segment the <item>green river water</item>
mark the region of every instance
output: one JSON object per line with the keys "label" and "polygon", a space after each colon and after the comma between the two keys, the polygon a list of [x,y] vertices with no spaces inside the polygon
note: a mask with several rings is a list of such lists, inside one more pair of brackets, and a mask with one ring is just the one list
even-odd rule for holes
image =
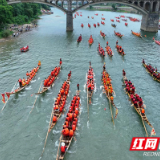
{"label": "green river water", "polygon": [[[91,11],[81,10],[83,17],[78,16],[74,20],[74,32],[66,32],[66,15],[58,9],[52,8],[54,14],[41,16],[41,20],[38,20],[38,27],[29,32],[27,32],[12,40],[0,43],[0,93],[9,92],[12,88],[17,80],[24,77],[27,71],[30,71],[33,67],[37,66],[38,60],[41,60],[42,66],[35,78],[28,87],[18,94],[11,96],[4,110],[0,115],[0,160],[39,160],[43,148],[53,104],[60,88],[64,80],[66,80],[68,73],[71,69],[72,74],[69,97],[67,98],[66,111],[60,119],[48,137],[46,147],[42,159],[47,160],[56,159],[57,151],[63,123],[71,100],[77,89],[76,84],[80,83],[81,111],[78,123],[78,129],[75,137],[65,157],[65,160],[127,160],[160,159],[157,157],[144,157],[142,152],[133,152],[129,151],[131,141],[133,137],[146,137],[141,119],[129,102],[122,85],[122,69],[126,70],[127,76],[135,85],[136,91],[142,98],[146,106],[146,114],[149,121],[154,127],[158,137],[160,137],[160,125],[159,121],[160,109],[159,105],[160,91],[160,84],[152,79],[141,64],[143,58],[149,63],[157,67],[160,72],[160,65],[159,61],[160,55],[160,46],[154,43],[152,38],[160,39],[159,33],[149,33],[141,32],[148,37],[142,39],[132,35],[130,31],[140,32],[140,26],[140,22],[132,22],[128,20],[128,28],[124,24],[125,22],[118,23],[116,29],[112,27],[110,19],[120,15],[120,13],[97,11]],[[102,68],[104,61],[106,64],[106,68],[112,79],[113,88],[116,94],[115,99],[115,104],[119,111],[114,127],[111,118],[111,113],[109,107],[109,103],[106,97],[102,92],[102,87],[101,76]],[[38,97],[33,113],[29,114],[34,102],[36,96],[31,96],[31,94],[37,92],[42,80],[47,77],[50,73],[59,63],[61,57],[63,61],[62,68],[53,88]],[[86,75],[89,65],[88,61],[91,61],[95,75],[96,91],[93,96],[89,111],[89,122],[88,124],[87,99],[86,92],[84,88],[86,80]],[[106,57],[102,59],[97,52],[98,41],[104,48],[107,40],[114,53],[113,58]],[[126,55],[124,58],[118,54],[115,48],[115,44],[117,39],[124,49]],[[101,22],[101,14],[104,14],[106,24],[96,28],[93,27],[93,23]],[[21,53],[20,48],[29,44],[30,50],[25,53]],[[120,39],[114,35],[114,30],[123,33],[124,37]],[[92,35],[95,43],[89,48],[88,41],[90,35]],[[142,19],[141,15],[122,13],[126,16],[130,16]],[[100,36],[100,29],[108,35],[105,40]],[[83,38],[82,42],[78,45],[76,41],[81,33]],[[150,135],[151,128],[146,125],[147,129]],[[94,16],[94,19],[88,18],[86,16]],[[89,30],[87,23],[92,24]],[[0,103],[0,110],[4,104]],[[81,29],[81,23],[85,25]],[[93,15],[96,13],[100,14],[97,16]],[[114,109],[113,114],[116,114]]]}

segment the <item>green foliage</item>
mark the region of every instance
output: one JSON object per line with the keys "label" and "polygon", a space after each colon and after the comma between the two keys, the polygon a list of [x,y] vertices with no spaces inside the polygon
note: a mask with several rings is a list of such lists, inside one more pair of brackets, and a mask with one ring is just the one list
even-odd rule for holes
{"label": "green foliage", "polygon": [[50,7],[46,5],[42,4],[30,3],[21,3],[9,5],[7,4],[6,0],[0,0],[0,29],[1,31],[3,27],[2,26],[6,24],[10,24],[14,23],[17,24],[21,24],[28,23],[38,18],[38,17],[41,13],[41,8],[43,8],[47,10],[50,10]]}
{"label": "green foliage", "polygon": [[6,38],[10,36],[11,32],[8,30],[3,30],[1,33],[1,37]]}
{"label": "green foliage", "polygon": [[49,6],[44,4],[41,4],[41,7],[46,10],[51,10]]}
{"label": "green foliage", "polygon": [[93,8],[90,4],[89,7],[91,10]]}
{"label": "green foliage", "polygon": [[115,4],[112,4],[112,7],[115,12],[117,9]]}
{"label": "green foliage", "polygon": [[12,7],[8,5],[7,4],[5,0],[0,0],[0,26],[2,24],[11,23],[13,19],[12,11]]}

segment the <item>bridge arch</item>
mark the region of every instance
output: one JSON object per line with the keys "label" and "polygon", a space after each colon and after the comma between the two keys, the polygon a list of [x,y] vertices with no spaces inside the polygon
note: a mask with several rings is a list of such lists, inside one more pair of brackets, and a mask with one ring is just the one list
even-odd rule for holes
{"label": "bridge arch", "polygon": [[108,1],[102,0],[98,1],[91,1],[86,4],[83,5],[76,8],[77,9],[72,10],[72,12],[75,12],[80,9],[86,6],[91,5],[102,3],[106,3],[111,2],[109,3],[123,4],[133,8],[137,10],[143,14],[143,15],[147,15],[149,12],[148,11],[150,10],[146,10],[146,8],[141,7],[143,5],[142,1],[141,4],[141,6],[139,5],[138,6],[138,1],[135,5],[135,2],[130,1],[126,2],[120,1],[112,1],[106,0]]}
{"label": "bridge arch", "polygon": [[53,2],[55,1],[40,0],[9,0],[6,2],[10,5],[18,3],[34,3],[45,4],[49,6],[55,7],[66,13],[67,13],[67,10],[66,9],[61,7],[62,6],[57,5],[56,1],[57,2],[56,0],[54,4]]}
{"label": "bridge arch", "polygon": [[146,2],[145,5],[145,9],[148,11],[150,11],[150,6],[151,6],[150,2]]}
{"label": "bridge arch", "polygon": [[[100,3],[112,3],[123,4],[131,7],[137,10],[141,13],[143,14],[141,25],[141,29],[145,31],[152,32],[157,32],[158,30],[159,15],[160,5],[160,1],[158,0],[116,0],[7,0],[8,4],[21,3],[28,3],[26,2],[33,3],[39,3],[44,4],[55,7],[66,13],[66,30],[69,31],[73,31],[73,13],[82,8],[89,5],[92,5]],[[76,1],[76,7],[74,10],[72,7],[72,1]],[[67,8],[66,10],[63,6],[64,2],[67,2]],[[82,5],[77,5],[77,2],[81,1]],[[58,2],[61,2],[62,6],[58,5]]]}

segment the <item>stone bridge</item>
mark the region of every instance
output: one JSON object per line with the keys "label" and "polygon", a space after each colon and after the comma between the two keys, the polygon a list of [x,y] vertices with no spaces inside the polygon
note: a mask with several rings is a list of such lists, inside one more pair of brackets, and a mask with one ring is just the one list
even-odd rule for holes
{"label": "stone bridge", "polygon": [[160,4],[160,0],[7,0],[8,4],[20,3],[24,3],[28,2],[45,4],[59,8],[61,10],[66,13],[66,30],[69,31],[73,31],[73,13],[77,11],[83,7],[89,5],[93,5],[99,3],[110,3],[123,4],[131,7],[137,10],[142,13],[143,17],[142,16],[141,28],[142,30],[152,32],[157,32],[158,30],[159,18]]}

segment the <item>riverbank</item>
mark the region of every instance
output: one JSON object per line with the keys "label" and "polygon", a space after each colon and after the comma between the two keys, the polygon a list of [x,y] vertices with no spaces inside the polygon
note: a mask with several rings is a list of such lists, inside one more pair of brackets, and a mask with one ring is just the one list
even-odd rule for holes
{"label": "riverbank", "polygon": [[38,26],[37,25],[36,23],[29,23],[31,24],[26,24],[20,25],[10,24],[8,29],[6,30],[10,31],[11,36],[10,34],[8,37],[4,38],[0,38],[0,42],[8,41],[9,40],[13,39],[17,37],[21,34],[25,32],[31,31],[33,27],[34,28]]}
{"label": "riverbank", "polygon": [[[21,34],[25,32],[31,31],[33,27],[34,28],[38,26],[37,25],[36,21],[41,18],[37,18],[39,19],[35,19],[30,23],[19,25],[13,24],[9,24],[9,26],[7,30],[5,31],[10,31],[10,35],[9,36],[5,38],[0,36],[0,42],[8,41],[9,40],[14,39],[14,38],[19,36]],[[45,15],[49,15],[54,13],[48,10],[42,9],[41,10],[41,15],[39,16]]]}
{"label": "riverbank", "polygon": [[120,12],[129,13],[133,13],[138,14],[139,12],[131,7],[117,7],[116,6],[117,10],[115,10],[110,6],[90,6],[92,7],[88,6],[83,8],[89,10],[95,11],[93,10],[102,11],[107,11]]}

